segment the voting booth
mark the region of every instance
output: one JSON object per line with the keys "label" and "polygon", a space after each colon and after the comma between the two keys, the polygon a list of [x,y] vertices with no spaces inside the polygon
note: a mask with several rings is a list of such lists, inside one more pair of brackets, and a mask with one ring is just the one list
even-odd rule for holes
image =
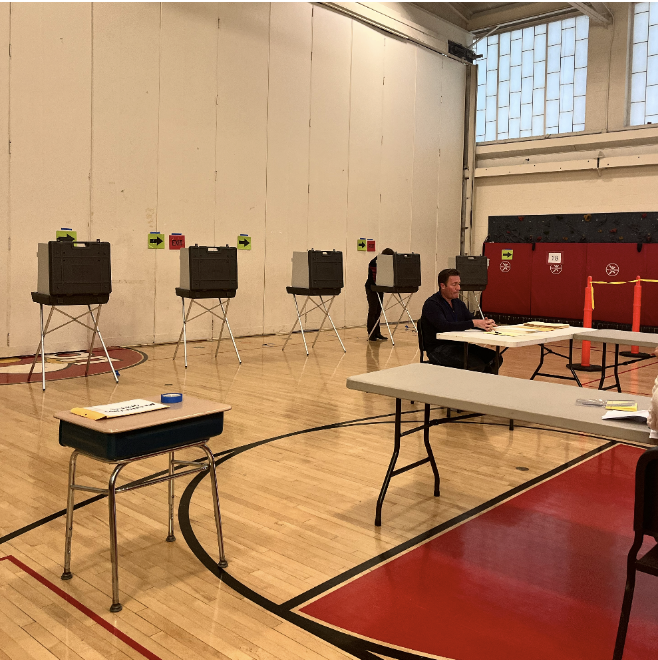
{"label": "voting booth", "polygon": [[[312,249],[305,252],[293,252],[291,286],[286,287],[286,291],[293,296],[297,317],[281,350],[285,350],[287,344],[299,323],[307,356],[309,354],[302,317],[317,309],[324,314],[312,347],[314,347],[321,332],[328,319],[344,351],[346,350],[330,315],[330,311],[335,299],[341,292],[344,285],[343,266],[343,255],[341,251],[331,250],[325,251]],[[297,296],[305,297],[301,310],[297,300]]]}
{"label": "voting booth", "polygon": [[[183,324],[173,356],[175,361],[181,341],[183,341],[185,369],[188,367],[187,352],[187,323],[208,313],[222,322],[215,353],[217,357],[225,326],[230,335],[239,364],[241,360],[227,316],[230,300],[235,297],[238,286],[237,248],[227,246],[210,247],[197,245],[180,249],[180,286],[174,291],[181,299]],[[198,301],[217,299],[217,303],[210,307]],[[190,316],[194,305],[200,309],[195,316]],[[186,297],[190,300],[186,311],[185,306]]]}
{"label": "voting booth", "polygon": [[[421,268],[420,255],[416,253],[396,253],[390,254],[378,254],[377,259],[377,271],[376,284],[371,287],[373,291],[379,294],[380,306],[392,344],[395,345],[394,336],[396,330],[405,314],[406,314],[413,328],[417,332],[416,325],[408,310],[411,298],[418,290],[421,284]],[[401,311],[393,332],[391,330],[386,312],[398,307]],[[379,322],[372,327],[369,337],[379,328]],[[385,294],[389,294],[389,299],[385,300]]]}
{"label": "voting booth", "polygon": [[[27,379],[29,383],[39,355],[41,356],[42,378],[42,389],[45,390],[45,336],[50,333],[71,323],[77,323],[92,331],[85,374],[88,375],[91,358],[95,341],[98,336],[115,379],[118,383],[118,376],[113,367],[99,328],[100,313],[102,305],[108,302],[111,291],[111,269],[110,246],[109,242],[93,241],[75,241],[65,236],[54,241],[38,244],[37,255],[37,290],[31,293],[31,297],[40,307],[40,331],[41,337]],[[55,328],[50,328],[54,311],[70,319]],[[86,307],[86,311],[74,316],[65,311],[60,307],[78,305]],[[44,326],[43,311],[44,306],[50,306],[50,313]]]}

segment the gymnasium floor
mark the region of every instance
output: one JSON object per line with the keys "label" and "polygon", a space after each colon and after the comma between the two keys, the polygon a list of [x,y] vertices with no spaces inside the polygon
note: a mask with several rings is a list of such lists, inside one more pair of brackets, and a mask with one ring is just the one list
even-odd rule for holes
{"label": "gymnasium floor", "polygon": [[[298,335],[282,353],[280,336],[238,339],[243,364],[239,367],[229,344],[223,345],[218,361],[212,358],[214,346],[204,341],[190,345],[189,368],[171,360],[173,345],[139,348],[148,359],[122,372],[118,387],[109,374],[49,382],[44,395],[40,383],[1,385],[0,488],[0,560],[0,589],[0,658],[168,658],[295,659],[452,657],[433,654],[412,639],[405,646],[356,630],[304,613],[305,606],[358,581],[389,561],[468,521],[517,495],[528,495],[611,449],[606,439],[518,424],[511,433],[506,420],[485,417],[432,428],[431,438],[442,478],[442,496],[435,499],[428,465],[393,478],[384,506],[382,528],[374,528],[374,506],[391,453],[393,400],[346,390],[345,379],[351,375],[418,361],[416,336],[401,327],[396,344],[365,342],[363,328],[341,331],[348,353],[343,354],[334,336],[325,332],[307,359]],[[73,580],[61,582],[68,451],[58,446],[55,410],[158,395],[167,390],[229,403],[224,433],[209,444],[218,455],[218,473],[228,568],[222,575],[213,566],[216,548],[207,479],[177,480],[176,544],[165,543],[167,512],[166,484],[118,496],[120,577],[124,610],[117,615],[109,614],[111,584],[106,501],[94,498],[76,511],[72,555]],[[652,359],[622,369],[622,391],[648,395],[658,370],[658,360]],[[507,351],[501,373],[527,379],[536,366],[539,348],[530,347]],[[104,488],[108,468],[81,458],[78,463],[79,479]],[[131,481],[164,469],[164,457],[129,466],[122,477]],[[403,441],[401,465],[424,457],[420,434]],[[419,420],[421,406],[404,403],[405,421]],[[566,374],[562,359],[548,357],[549,368]],[[392,595],[404,612],[409,593]],[[467,659],[495,657],[478,649]],[[364,602],[361,610],[372,618],[373,604]],[[438,586],[420,580],[420,586],[431,591]],[[647,626],[658,626],[658,608]],[[599,381],[594,373],[588,382],[594,389]],[[424,632],[435,640],[439,633],[431,629]]]}

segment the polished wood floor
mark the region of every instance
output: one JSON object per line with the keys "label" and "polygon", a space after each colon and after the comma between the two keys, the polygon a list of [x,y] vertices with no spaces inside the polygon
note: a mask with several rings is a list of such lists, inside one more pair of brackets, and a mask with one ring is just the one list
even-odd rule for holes
{"label": "polished wood floor", "polygon": [[[394,478],[384,504],[382,528],[374,528],[374,506],[392,449],[392,400],[345,389],[346,377],[418,361],[416,336],[401,327],[396,343],[367,343],[362,327],[341,331],[348,352],[344,355],[333,334],[324,333],[307,359],[298,334],[282,353],[282,337],[238,338],[243,364],[239,366],[230,344],[223,344],[216,361],[212,343],[189,344],[189,368],[172,361],[173,345],[140,348],[150,357],[145,363],[122,372],[118,386],[109,375],[50,382],[43,394],[39,383],[0,387],[0,557],[11,555],[71,596],[159,658],[328,659],[352,656],[281,614],[300,595],[418,535],[600,446],[605,439],[522,425],[509,432],[506,420],[485,417],[432,428],[431,439],[442,476],[442,496],[434,499],[429,465]],[[106,500],[97,501],[75,511],[71,582],[61,582],[65,517],[57,515],[65,507],[68,450],[59,446],[55,410],[158,395],[168,390],[230,403],[223,434],[210,442],[214,453],[271,440],[234,454],[217,467],[230,582],[221,581],[200,562],[177,527],[177,543],[165,543],[167,511],[166,486],[156,486],[118,496],[120,574],[123,612],[110,615],[110,568]],[[13,563],[0,560],[0,658],[140,658],[144,656]],[[217,558],[208,482],[206,478],[192,491],[189,513],[191,530],[209,556]],[[649,394],[658,370],[658,360],[652,359],[621,369],[623,391]],[[538,346],[507,351],[501,374],[528,379],[538,362]],[[81,458],[78,463],[79,480],[104,488],[109,467]],[[123,470],[125,481],[146,476],[166,467],[163,458],[140,462]],[[419,433],[404,440],[401,464],[424,457]],[[420,420],[421,406],[405,403],[405,421]],[[567,373],[562,359],[549,356],[546,366],[558,373]],[[598,375],[581,375],[588,387],[597,388]],[[186,489],[185,479],[176,480],[177,497]]]}

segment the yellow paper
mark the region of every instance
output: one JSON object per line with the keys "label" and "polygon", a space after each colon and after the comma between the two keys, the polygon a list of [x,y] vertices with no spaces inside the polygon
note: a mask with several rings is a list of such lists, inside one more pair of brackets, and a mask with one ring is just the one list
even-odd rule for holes
{"label": "yellow paper", "polygon": [[628,402],[620,401],[608,400],[606,403],[606,410],[615,410],[627,412],[637,412],[637,404],[636,402],[631,405],[627,405]]}
{"label": "yellow paper", "polygon": [[73,408],[70,412],[79,416],[94,420],[98,420],[106,418],[105,414],[84,408]]}

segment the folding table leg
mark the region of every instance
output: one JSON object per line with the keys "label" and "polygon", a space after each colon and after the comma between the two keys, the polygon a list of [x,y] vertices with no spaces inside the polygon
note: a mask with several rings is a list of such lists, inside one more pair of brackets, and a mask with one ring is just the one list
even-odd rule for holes
{"label": "folding table leg", "polygon": [[61,576],[61,580],[69,580],[73,577],[70,569],[71,559],[71,549],[73,525],[74,504],[75,492],[75,476],[78,451],[74,450],[71,455],[69,462],[66,525],[65,547],[64,564],[64,570]]}
{"label": "folding table leg", "polygon": [[429,440],[430,420],[430,404],[425,404],[424,415],[424,442],[430,463],[434,476],[435,485],[434,486],[434,496],[440,496],[440,476]]}
{"label": "folding table leg", "polygon": [[168,511],[169,515],[168,520],[168,535],[165,542],[175,542],[174,527],[174,504],[175,500],[174,483],[174,458],[175,454],[172,450],[168,455],[169,460],[168,465],[168,473],[170,478],[168,482]]}
{"label": "folding table leg", "polygon": [[216,472],[215,468],[214,457],[208,446],[204,444],[200,446],[206,454],[209,464],[208,468],[210,472],[214,514],[215,518],[218,544],[219,554],[219,559],[218,566],[225,569],[228,565],[225,555],[224,550],[222,529]]}
{"label": "folding table leg", "polygon": [[604,390],[604,383],[606,375],[606,367],[607,347],[606,343],[602,343],[602,356],[601,373],[601,377],[599,383],[598,390]]}
{"label": "folding table leg", "polygon": [[[578,387],[583,387],[576,372],[573,367],[573,338],[569,340],[569,352],[568,365],[567,365],[571,372],[573,377],[577,383]],[[603,369],[603,373],[605,373],[605,369]]]}
{"label": "folding table leg", "polygon": [[119,598],[118,554],[116,515],[116,481],[125,464],[118,464],[114,469],[110,477],[108,487],[108,502],[109,516],[110,538],[110,550],[112,570],[112,604],[109,610],[114,613],[123,610]]}
{"label": "folding table leg", "polygon": [[619,363],[619,344],[615,344],[615,360],[614,373],[616,386],[619,393],[623,392],[622,391],[619,379],[618,369]]}
{"label": "folding table leg", "polygon": [[381,526],[381,513],[384,499],[396,464],[400,449],[401,429],[401,399],[396,398],[396,405],[394,435],[394,450],[382,486],[378,499],[376,507],[375,526]]}

